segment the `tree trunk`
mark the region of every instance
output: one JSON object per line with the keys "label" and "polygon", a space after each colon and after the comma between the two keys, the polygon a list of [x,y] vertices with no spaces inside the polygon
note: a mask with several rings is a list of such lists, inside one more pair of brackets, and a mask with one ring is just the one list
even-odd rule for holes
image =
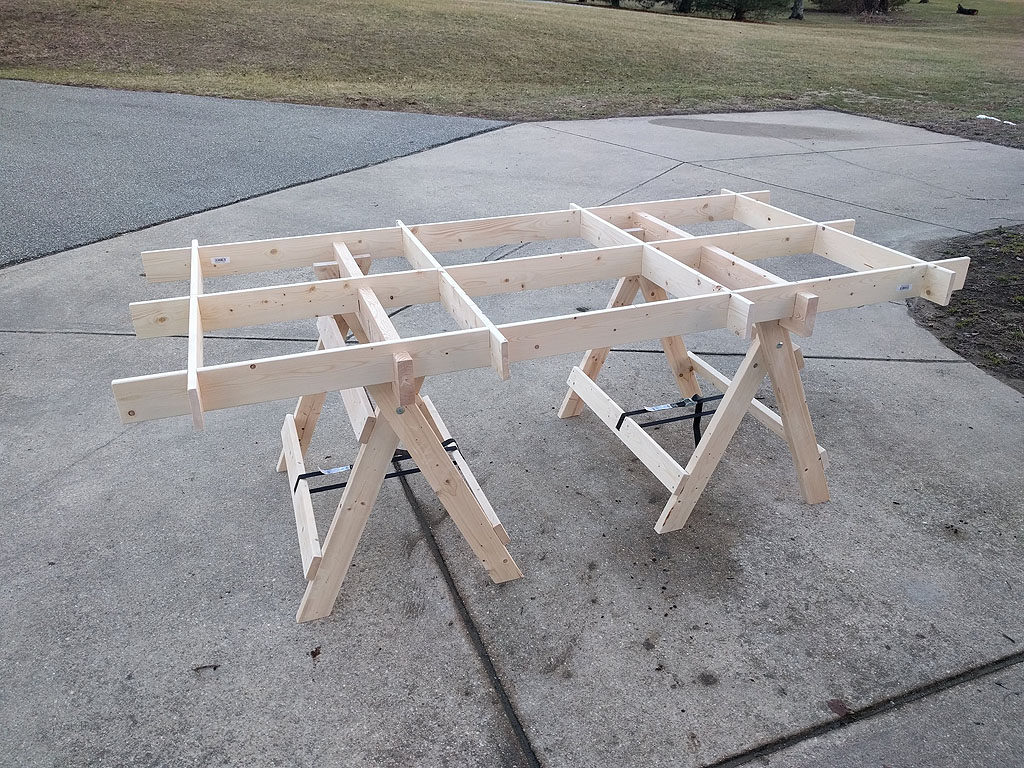
{"label": "tree trunk", "polygon": [[804,0],[794,0],[789,19],[804,20]]}

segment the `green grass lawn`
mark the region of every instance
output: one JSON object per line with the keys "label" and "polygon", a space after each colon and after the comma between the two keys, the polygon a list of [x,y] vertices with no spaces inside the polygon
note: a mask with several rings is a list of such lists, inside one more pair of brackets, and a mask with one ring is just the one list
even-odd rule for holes
{"label": "green grass lawn", "polygon": [[976,18],[954,14],[956,0],[940,0],[904,6],[891,22],[869,23],[831,14],[810,13],[804,22],[743,23],[528,0],[185,0],[0,0],[0,76],[61,83],[519,119],[582,117],[700,111],[826,107],[919,124],[951,125],[985,113],[1024,123],[1024,0],[970,0],[981,12]]}

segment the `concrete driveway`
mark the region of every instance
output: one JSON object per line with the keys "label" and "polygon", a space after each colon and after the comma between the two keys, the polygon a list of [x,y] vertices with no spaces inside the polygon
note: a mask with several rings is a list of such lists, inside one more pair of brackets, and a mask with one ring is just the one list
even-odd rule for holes
{"label": "concrete driveway", "polygon": [[[511,550],[527,577],[493,586],[422,479],[386,483],[332,617],[309,625],[292,623],[303,585],[286,482],[274,470],[285,401],[210,414],[202,434],[185,418],[123,427],[108,390],[111,378],[183,367],[182,339],[135,340],[126,314],[129,300],[179,294],[183,286],[144,284],[138,254],[141,249],[386,225],[647,199],[769,187],[775,204],[819,220],[854,216],[858,234],[926,256],[928,241],[1023,220],[1024,152],[839,114],[818,111],[518,125],[0,270],[3,413],[0,678],[0,765],[689,766],[1006,766],[1024,764],[1022,567],[1024,397],[960,359],[910,320],[902,303],[820,316],[814,336],[804,341],[808,400],[820,442],[830,451],[830,504],[803,506],[784,445],[756,424],[745,422],[685,530],[659,537],[652,526],[666,499],[663,489],[591,413],[565,422],[554,417],[574,355],[517,365],[508,383],[480,370],[429,381],[426,390],[440,408],[512,537]],[[613,353],[600,381],[619,402],[662,402],[674,389],[661,357],[636,351]],[[311,323],[294,323],[222,335],[206,343],[210,363],[310,349]],[[482,300],[485,311],[509,320],[605,304],[610,286],[588,285]],[[338,400],[331,399],[309,454],[309,464],[346,464],[355,447]],[[738,363],[736,340],[715,332],[688,340],[728,372]],[[445,321],[429,306],[396,316],[400,332],[436,330]],[[682,430],[662,434],[665,446],[685,460],[693,440]],[[317,513],[324,531],[337,500],[319,499]]]}

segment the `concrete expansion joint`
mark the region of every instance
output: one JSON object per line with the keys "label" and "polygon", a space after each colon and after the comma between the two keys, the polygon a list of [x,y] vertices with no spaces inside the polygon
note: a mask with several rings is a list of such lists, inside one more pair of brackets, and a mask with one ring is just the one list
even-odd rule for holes
{"label": "concrete expansion joint", "polygon": [[944,678],[912,688],[899,695],[883,699],[859,709],[849,711],[835,719],[809,727],[706,765],[701,768],[735,768],[783,751],[806,741],[900,709],[910,704],[994,674],[1024,662],[1024,651],[1018,651]]}

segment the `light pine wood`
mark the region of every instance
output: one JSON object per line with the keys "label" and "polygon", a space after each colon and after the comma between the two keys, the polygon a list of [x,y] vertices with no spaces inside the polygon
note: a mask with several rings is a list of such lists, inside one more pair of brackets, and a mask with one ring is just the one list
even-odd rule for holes
{"label": "light pine wood", "polygon": [[[428,376],[491,365],[489,333],[484,329],[470,329],[405,339],[398,342],[356,348],[301,353],[201,368],[196,372],[204,395],[204,411],[300,396],[342,386],[346,388],[388,381],[393,373],[391,355],[397,351],[408,351],[414,358],[417,376]],[[953,274],[936,273],[954,288],[961,284],[970,259],[958,258],[937,262],[805,280],[783,285],[745,289],[732,294],[753,302],[748,319],[754,323],[793,317],[797,293],[806,292],[819,296],[818,312],[922,296],[927,286],[935,284],[924,279],[933,265]],[[112,385],[122,422],[127,423],[190,414],[185,370],[115,380]],[[570,317],[498,326],[498,330],[510,341],[510,362],[624,342],[599,318],[582,346],[571,343]],[[740,324],[742,317],[729,317],[726,295],[673,300],[679,302],[710,301],[708,313],[691,324],[671,311],[644,325],[648,336],[632,334],[631,342]],[[557,344],[547,344],[545,324],[555,332]],[[522,356],[513,355],[513,333]]]}
{"label": "light pine wood", "polygon": [[[326,398],[326,392],[300,396],[292,416],[300,447],[299,456],[305,457]],[[277,466],[277,471],[281,472],[287,469],[286,459],[283,447]],[[316,350],[325,349],[322,340],[318,339]]]}
{"label": "light pine wood", "polygon": [[665,289],[668,293],[678,297],[692,296],[726,291],[726,287],[712,278],[681,261],[667,255],[652,245],[646,245],[644,249],[642,274],[647,279]]}
{"label": "light pine wood", "polygon": [[[381,274],[334,281],[315,281],[203,294],[199,300],[206,332],[355,311],[360,286],[373,289],[385,308],[439,301],[437,269],[428,269]],[[635,242],[630,245],[474,264],[456,265],[445,269],[471,297],[574,284],[583,273],[593,280],[614,279],[642,271],[638,260],[644,247]],[[705,245],[748,260],[812,252],[818,224],[801,225],[694,237],[689,241],[675,240],[653,243],[658,250],[696,269],[701,262],[701,250]],[[154,337],[188,333],[189,296],[173,298],[134,302],[129,307],[137,336]],[[708,278],[721,278],[723,274],[708,272]],[[355,256],[357,262],[368,257]],[[733,288],[727,280],[717,279]]]}
{"label": "light pine wood", "polygon": [[[969,259],[950,259],[928,263],[853,235],[853,220],[817,222],[770,205],[767,192],[735,193],[725,189],[717,195],[544,212],[257,241],[146,252],[143,258],[150,281],[189,279],[189,295],[132,304],[132,321],[139,336],[187,335],[185,370],[117,380],[111,384],[124,423],[190,413],[199,428],[207,411],[298,396],[295,411],[284,420],[279,468],[289,471],[304,573],[310,581],[297,617],[303,621],[327,615],[332,608],[396,447],[403,443],[470,546],[496,582],[523,575],[507,550],[508,537],[460,450],[448,453],[441,443],[451,435],[429,400],[418,394],[425,377],[489,365],[506,379],[512,362],[587,350],[580,367],[573,369],[559,417],[574,416],[587,403],[672,493],[655,528],[661,533],[684,525],[747,411],[788,442],[804,499],[812,504],[829,498],[823,471],[828,456],[816,441],[799,373],[803,360],[789,333],[811,335],[817,312],[920,296],[942,305],[963,285]],[[699,395],[698,373],[725,392],[686,467],[681,466],[631,418],[614,428],[623,412],[595,382],[612,345],[659,338],[681,393]],[[297,480],[326,395],[339,389],[361,449],[321,550],[307,483]],[[315,317],[319,335],[317,350],[219,365],[203,365],[203,332]],[[492,323],[473,297],[617,279],[608,309],[501,324]],[[753,342],[732,381],[686,349],[682,334],[725,327]],[[444,267],[434,254],[489,246],[579,238],[595,246],[577,251]],[[402,338],[387,313],[388,307],[441,302],[459,330]],[[771,257],[814,253],[853,270],[850,274],[788,282],[756,263]],[[203,278],[312,267],[317,280],[210,293]],[[684,229],[689,223],[731,219],[755,229],[695,237]],[[367,276],[371,259],[404,256],[415,269]],[[754,399],[765,374],[772,378],[779,414]],[[359,344],[345,343],[349,330]],[[646,303],[633,305],[638,290]]]}
{"label": "light pine wood", "polygon": [[408,353],[402,352],[393,355],[394,374],[393,389],[398,405],[404,408],[413,405],[418,387],[413,368],[413,359]]}
{"label": "light pine wood", "polygon": [[615,428],[624,411],[578,367],[574,367],[567,382],[569,386],[581,399],[613,432],[630,450],[670,491],[674,491],[680,484],[685,476],[685,471],[633,418],[624,418],[620,429]]}
{"label": "light pine wood", "polygon": [[726,293],[674,299],[660,302],[614,308],[552,318],[499,325],[498,329],[509,341],[509,361],[514,362],[580,351],[610,344],[626,344],[669,336],[742,325],[742,321],[730,315],[731,296]]}
{"label": "light pine wood", "polygon": [[409,452],[425,478],[477,557],[485,567],[491,579],[496,583],[519,578],[523,575],[491,524],[485,512],[463,476],[439,442],[426,418],[419,408],[405,408],[398,414],[398,402],[390,386],[383,385],[369,386],[370,395],[399,437],[401,443]]}
{"label": "light pine wood", "polygon": [[[621,277],[613,292],[608,304],[608,309],[631,305],[635,298],[640,286],[640,276]],[[600,347],[587,350],[579,367],[588,378],[595,380],[600,370],[603,366],[610,351],[610,347]],[[558,417],[562,419],[571,418],[581,414],[584,406],[582,398],[570,387],[558,412]]]}
{"label": "light pine wood", "polygon": [[[745,289],[734,293],[754,302],[752,313],[755,322],[785,319],[794,315],[797,295],[802,292],[818,296],[817,312],[829,311],[889,301],[898,301],[917,296],[923,296],[928,284],[926,277],[933,268],[933,263],[893,267],[867,272],[859,272],[793,282],[781,285]],[[943,279],[954,284],[958,277],[956,269],[966,269],[966,264],[953,264],[954,260],[934,264],[953,274],[937,273]]]}
{"label": "light pine wood", "polygon": [[771,205],[766,200],[756,200],[748,195],[736,194],[735,199],[735,205],[732,215],[733,219],[754,228],[762,228],[791,225],[811,222],[811,220]]}
{"label": "light pine wood", "polygon": [[[330,258],[334,242],[343,242],[354,252],[360,254],[373,254],[373,258],[403,256],[401,232],[397,227],[384,228],[208,245],[200,247],[205,276],[212,277],[307,267]],[[190,261],[190,249],[186,248],[143,251],[142,258],[148,282],[163,282],[187,279]]]}
{"label": "light pine wood", "polygon": [[[467,484],[486,516],[501,543],[506,545],[510,543],[510,538],[492,506],[483,491],[468,462],[460,450],[454,450],[450,455],[462,474]],[[443,442],[453,437],[430,398],[426,396],[420,396],[418,404],[438,438]]]}
{"label": "light pine wood", "polygon": [[787,283],[784,279],[717,246],[703,246],[700,250],[699,261],[696,268],[702,273],[710,276],[730,289],[738,289],[758,286]]}
{"label": "light pine wood", "polygon": [[635,216],[635,220],[639,227],[644,230],[646,236],[642,238],[646,241],[667,240],[678,238],[690,239],[693,235],[646,212],[640,211]]}
{"label": "light pine wood", "polygon": [[814,253],[856,271],[864,271],[915,264],[926,264],[921,260],[825,225],[820,225],[817,230],[814,247]]}
{"label": "light pine wood", "polygon": [[340,394],[356,440],[362,444],[366,443],[376,421],[375,411],[363,387],[342,390]]}
{"label": "light pine wood", "polygon": [[[385,307],[390,307],[439,301],[436,270],[420,270],[369,275],[353,278],[309,281],[291,284],[204,294],[199,300],[207,332],[310,318],[324,314],[341,314],[354,312],[357,308],[359,291],[364,287],[373,290]],[[133,325],[139,337],[152,337],[174,335],[187,332],[188,296],[131,303],[130,308]]]}
{"label": "light pine wood", "polygon": [[[724,194],[665,200],[618,204],[594,207],[587,209],[620,228],[636,227],[636,214],[640,211],[658,218],[674,226],[684,228],[688,225],[711,221],[727,220],[731,218],[735,205],[735,193],[728,192]],[[750,197],[767,200],[769,193],[763,191],[746,193]]]}
{"label": "light pine wood", "polygon": [[[785,439],[785,432],[781,416],[755,398],[751,401],[749,411],[750,415],[778,436]],[[731,383],[730,379],[702,358],[691,353],[690,358],[696,371],[722,393],[727,392]],[[817,449],[824,468],[828,469],[828,457],[826,449],[818,444]],[[798,368],[803,368],[802,359],[798,349],[794,347],[794,352],[797,359]]]}
{"label": "light pine wood", "polygon": [[756,393],[767,372],[762,361],[760,338],[755,338],[723,398],[718,404],[703,437],[685,467],[686,476],[670,498],[654,528],[659,533],[666,533],[683,527],[711,477]]}
{"label": "light pine wood", "polygon": [[794,301],[794,314],[789,318],[780,319],[779,324],[785,329],[807,338],[812,334],[816,317],[819,299],[815,294],[807,292],[798,292]]}
{"label": "light pine wood", "polygon": [[[682,336],[672,336],[659,339],[674,377],[675,382],[681,394],[685,397],[691,397],[702,393],[689,357],[689,354]],[[668,298],[663,288],[654,284],[645,278],[640,279],[641,295],[649,302],[664,301]]]}
{"label": "light pine wood", "polygon": [[568,252],[449,266],[444,268],[469,296],[475,297],[541,289],[576,284],[583,276],[589,282],[618,279],[624,276],[637,274],[641,271],[643,247],[639,245],[627,245]]}
{"label": "light pine wood", "polygon": [[795,465],[802,495],[806,503],[815,504],[830,500],[823,466],[793,349],[790,333],[777,322],[757,324],[757,335],[761,342],[762,355],[775,392],[788,446]]}
{"label": "light pine wood", "polygon": [[336,512],[323,542],[321,562],[314,577],[308,583],[296,616],[297,622],[306,622],[325,617],[331,613],[351,564],[359,541],[380,491],[384,476],[389,471],[391,459],[398,445],[398,437],[386,419],[378,419],[367,442],[361,445]]}
{"label": "light pine wood", "polygon": [[315,577],[322,559],[322,555],[308,483],[305,479],[297,479],[306,471],[293,414],[287,414],[281,431],[282,445],[282,452],[288,474],[289,489],[293,504],[304,577],[308,581]]}
{"label": "light pine wood", "polygon": [[579,216],[573,209],[547,212],[415,225],[407,227],[425,247],[435,252],[442,252],[530,242],[549,239],[553,240],[566,239],[578,236]]}
{"label": "light pine wood", "polygon": [[198,382],[198,369],[203,366],[203,325],[198,298],[203,293],[203,277],[202,266],[199,256],[198,240],[193,240],[191,247],[191,260],[190,283],[186,387],[194,428],[201,431],[204,426],[203,404]]}

